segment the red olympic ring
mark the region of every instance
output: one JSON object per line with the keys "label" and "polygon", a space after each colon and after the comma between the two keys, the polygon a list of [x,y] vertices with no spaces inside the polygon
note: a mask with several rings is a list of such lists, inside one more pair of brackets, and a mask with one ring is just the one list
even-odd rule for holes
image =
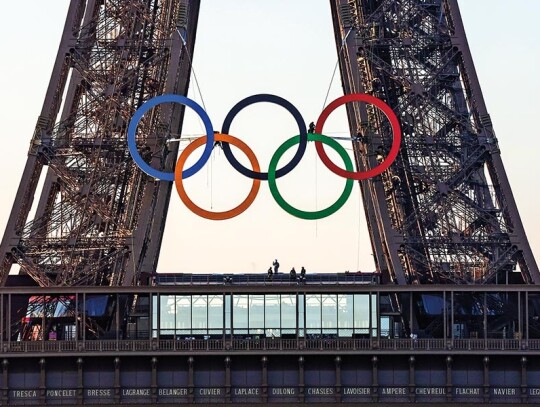
{"label": "red olympic ring", "polygon": [[318,118],[315,128],[315,133],[322,134],[324,124],[329,115],[338,107],[349,102],[363,102],[371,104],[375,106],[381,110],[390,122],[393,133],[393,142],[389,153],[382,163],[366,171],[348,171],[341,168],[333,163],[325,152],[323,143],[318,141],[315,142],[317,153],[324,164],[334,173],[342,177],[357,180],[364,180],[378,175],[390,167],[397,157],[399,151],[402,135],[401,130],[397,116],[387,104],[380,99],[367,94],[349,94],[338,98],[326,107]]}
{"label": "red olympic ring", "polygon": [[[183,185],[183,168],[186,160],[191,153],[197,148],[207,142],[207,135],[196,139],[183,150],[178,159],[175,169],[174,175],[176,188],[179,196],[188,209],[194,213],[204,218],[212,220],[224,220],[232,218],[241,214],[253,203],[258,193],[261,181],[258,179],[253,179],[252,187],[248,195],[244,201],[234,208],[223,212],[214,212],[203,209],[198,206],[188,197]],[[230,135],[218,133],[213,133],[214,140],[225,142],[232,144],[239,148],[248,158],[255,172],[260,172],[260,165],[254,153],[247,144],[235,137]]]}

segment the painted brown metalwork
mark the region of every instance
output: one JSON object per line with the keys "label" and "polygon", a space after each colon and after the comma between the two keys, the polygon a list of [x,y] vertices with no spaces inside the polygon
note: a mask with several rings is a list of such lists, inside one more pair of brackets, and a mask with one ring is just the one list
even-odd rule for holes
{"label": "painted brown metalwork", "polygon": [[[150,179],[133,164],[126,146],[126,128],[133,113],[143,102],[160,93],[187,93],[200,2],[183,0],[119,1],[73,0],[70,5],[58,54],[47,93],[31,144],[25,169],[0,249],[0,281],[3,285],[13,264],[18,264],[22,272],[30,276],[41,286],[106,285],[115,286],[144,284],[156,267],[172,184]],[[173,169],[177,150],[165,142],[171,135],[179,133],[183,111],[178,107],[165,106],[156,109],[141,122],[138,139],[139,147],[156,168]],[[30,212],[34,198],[39,200],[35,214]]]}
{"label": "painted brown metalwork", "polygon": [[[377,179],[361,181],[361,190],[378,271],[386,275],[386,280],[402,284],[430,284],[434,283],[475,284],[518,282],[540,283],[540,273],[527,240],[503,165],[494,132],[475,71],[456,0],[423,1],[419,0],[331,0],[343,84],[346,93],[366,92],[387,102],[400,118],[404,136],[400,155],[394,164]],[[385,158],[392,142],[388,124],[383,115],[371,106],[350,104],[347,108],[351,133],[360,136],[354,143],[357,165],[361,170],[372,168]]]}

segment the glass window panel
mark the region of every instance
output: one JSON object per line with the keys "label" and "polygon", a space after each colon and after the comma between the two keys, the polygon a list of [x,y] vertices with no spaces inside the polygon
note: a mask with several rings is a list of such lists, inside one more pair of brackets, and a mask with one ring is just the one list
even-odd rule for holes
{"label": "glass window panel", "polygon": [[377,319],[378,312],[377,299],[377,295],[375,294],[370,294],[371,298],[371,309],[372,319],[371,317],[372,328],[377,328],[378,324],[378,317]]}
{"label": "glass window panel", "polygon": [[298,326],[299,324],[298,335],[300,337],[304,337],[305,319],[305,298],[304,294],[299,294],[298,297]]}
{"label": "glass window panel", "polygon": [[264,295],[249,295],[249,333],[252,334],[262,335],[264,331]]}
{"label": "glass window panel", "polygon": [[337,334],[337,294],[322,294],[321,298],[322,306],[322,326],[324,334]]}
{"label": "glass window panel", "polygon": [[[32,318],[38,318],[42,317],[44,308],[44,297],[38,296],[31,296],[29,299],[29,307],[28,305],[26,316]],[[89,310],[88,302],[89,302],[88,295],[87,297],[85,306],[86,314],[91,315],[93,314]]]}
{"label": "glass window panel", "polygon": [[[50,300],[50,308],[51,312],[54,312],[53,317],[74,317],[75,302],[74,304],[75,296],[61,296],[59,297],[52,297]],[[144,298],[146,298],[146,302],[148,305],[148,297],[141,296],[139,301],[143,301]]]}
{"label": "glass window panel", "polygon": [[338,297],[338,318],[339,336],[346,337],[351,337],[353,333],[353,327],[354,319],[353,321],[354,311],[354,298],[352,294],[339,294]]}
{"label": "glass window panel", "polygon": [[158,305],[158,297],[155,293],[152,297],[152,330],[153,332],[152,337],[155,338],[157,337],[158,321],[158,310],[159,312]]}
{"label": "glass window panel", "polygon": [[281,336],[280,329],[281,322],[280,319],[280,296],[276,294],[269,294],[265,296],[265,317],[266,337],[276,337]]}
{"label": "glass window panel", "polygon": [[380,336],[384,338],[389,338],[391,334],[391,318],[388,316],[381,316],[381,329]]}
{"label": "glass window panel", "polygon": [[161,334],[168,334],[172,335],[174,333],[175,325],[175,316],[174,295],[160,295],[160,326]]}
{"label": "glass window panel", "polygon": [[288,333],[290,329],[296,330],[296,312],[297,314],[296,305],[296,296],[293,294],[289,294],[287,295],[281,295],[281,326],[282,330],[287,329]]}
{"label": "glass window panel", "polygon": [[224,303],[222,295],[208,295],[208,328],[213,329],[223,329],[223,313]]}
{"label": "glass window panel", "polygon": [[191,334],[191,295],[177,295],[175,301],[176,299],[176,325],[177,333],[181,335]]}
{"label": "glass window panel", "polygon": [[[86,296],[86,300],[84,305],[87,316],[103,316],[107,310],[108,296],[104,295],[98,295],[94,296]],[[43,309],[42,306],[39,310],[40,314]]]}
{"label": "glass window panel", "polygon": [[231,314],[232,304],[231,306],[232,300],[231,295],[226,295],[225,298],[225,322],[226,334],[230,334],[231,332],[231,322],[232,318]]}
{"label": "glass window panel", "polygon": [[247,334],[248,322],[248,295],[237,294],[232,297],[232,308],[233,328],[234,334]]}
{"label": "glass window panel", "polygon": [[370,308],[370,294],[354,294],[354,334],[369,335]]}
{"label": "glass window panel", "polygon": [[207,295],[192,295],[192,305],[191,309],[192,313],[192,325],[193,333],[198,334],[206,334],[208,325],[207,316],[207,303],[208,299]]}
{"label": "glass window panel", "polygon": [[320,334],[321,326],[321,294],[309,294],[305,296],[306,300],[306,329],[307,334]]}
{"label": "glass window panel", "polygon": [[422,306],[421,311],[428,315],[442,315],[444,308],[444,301],[443,297],[441,293],[434,293],[432,294],[420,294],[420,305]]}

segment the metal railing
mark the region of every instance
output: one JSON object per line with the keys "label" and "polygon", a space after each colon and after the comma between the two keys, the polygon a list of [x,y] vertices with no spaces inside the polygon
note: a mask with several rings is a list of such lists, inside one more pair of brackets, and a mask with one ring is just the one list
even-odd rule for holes
{"label": "metal railing", "polygon": [[517,339],[438,339],[434,338],[410,339],[401,338],[361,339],[348,338],[310,339],[303,338],[293,339],[272,338],[250,339],[225,338],[223,339],[188,339],[176,340],[172,339],[120,340],[36,341],[3,341],[0,352],[4,354],[39,353],[81,353],[104,352],[194,352],[219,352],[252,351],[257,352],[306,351],[381,352],[395,351],[428,352],[432,351],[451,352],[507,351],[524,352],[540,352],[540,339],[521,340]]}
{"label": "metal railing", "polygon": [[379,274],[375,273],[332,273],[328,274],[308,273],[301,279],[299,269],[297,273],[293,278],[289,272],[275,273],[268,275],[267,273],[253,274],[158,274],[156,277],[157,284],[161,286],[172,285],[212,285],[235,284],[273,285],[278,284],[296,285],[300,283],[304,284],[313,285],[368,284],[377,284],[380,280]]}

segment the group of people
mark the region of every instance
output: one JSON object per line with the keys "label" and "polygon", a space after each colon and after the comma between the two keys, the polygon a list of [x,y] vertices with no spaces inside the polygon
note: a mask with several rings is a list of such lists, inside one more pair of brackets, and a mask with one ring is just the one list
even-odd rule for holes
{"label": "group of people", "polygon": [[271,280],[273,276],[273,274],[277,274],[279,269],[279,263],[277,259],[276,258],[272,264],[273,268],[272,270],[272,267],[269,267],[267,274],[267,280]]}
{"label": "group of people", "polygon": [[[275,259],[272,264],[273,267],[269,267],[267,274],[267,279],[270,280],[273,278],[273,274],[277,274],[279,271],[279,267],[280,265],[277,259]],[[290,278],[293,282],[294,281],[298,279],[297,273],[294,267],[290,270]],[[301,269],[299,278],[300,282],[305,280],[306,270],[304,266],[302,266]]]}
{"label": "group of people", "polygon": [[[300,281],[304,281],[305,280],[306,270],[304,266],[301,267],[300,275],[299,277]],[[293,267],[290,272],[290,279],[293,280],[297,280],[297,273],[294,267]]]}

